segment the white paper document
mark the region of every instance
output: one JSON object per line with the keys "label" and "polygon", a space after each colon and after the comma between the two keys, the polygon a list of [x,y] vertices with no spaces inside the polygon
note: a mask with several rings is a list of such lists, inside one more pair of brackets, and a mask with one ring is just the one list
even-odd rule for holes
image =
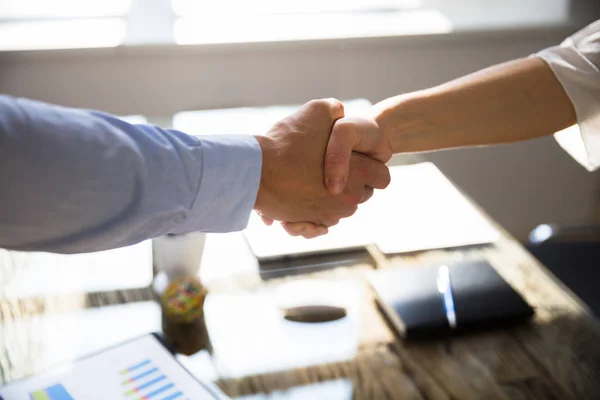
{"label": "white paper document", "polygon": [[[330,362],[344,361],[354,358],[359,345],[362,296],[362,285],[352,281],[302,280],[255,292],[221,293],[209,293],[204,306],[206,322],[213,349],[213,361],[220,376],[224,378],[237,377],[291,369]],[[316,323],[304,323],[285,320],[283,309],[307,305],[328,305],[346,308],[347,316],[335,321]]]}
{"label": "white paper document", "polygon": [[199,400],[223,398],[214,389],[199,382],[182,367],[159,341],[152,335],[147,335],[92,356],[63,366],[50,372],[10,384],[0,389],[0,397],[4,400],[122,400],[154,399],[167,400]]}
{"label": "white paper document", "polygon": [[473,206],[431,162],[391,167],[392,182],[385,190],[377,191],[369,201],[361,205],[354,216],[341,220],[337,226],[330,228],[329,234],[311,240],[287,235],[279,223],[269,227],[265,226],[257,215],[252,216],[248,227],[244,232],[249,245],[254,254],[261,260],[275,259],[290,255],[303,255],[359,248],[375,243],[383,253],[389,254],[496,242],[500,234],[485,217]]}

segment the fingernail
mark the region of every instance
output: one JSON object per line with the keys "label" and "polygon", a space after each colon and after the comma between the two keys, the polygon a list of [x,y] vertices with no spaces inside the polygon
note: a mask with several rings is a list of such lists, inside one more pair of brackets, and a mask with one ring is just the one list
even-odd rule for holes
{"label": "fingernail", "polygon": [[344,185],[343,179],[339,178],[328,178],[326,182],[326,184],[328,188],[332,193],[332,194],[336,195],[342,192]]}

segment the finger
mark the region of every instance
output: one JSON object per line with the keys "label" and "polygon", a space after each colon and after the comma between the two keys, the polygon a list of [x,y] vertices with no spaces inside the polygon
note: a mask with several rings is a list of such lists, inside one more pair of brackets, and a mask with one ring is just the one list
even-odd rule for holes
{"label": "finger", "polygon": [[268,226],[271,226],[273,224],[274,220],[261,216],[261,218],[264,224]]}
{"label": "finger", "polygon": [[[388,167],[383,163],[376,161],[369,157],[358,153],[352,153],[351,160],[350,179],[360,180],[362,184],[377,189],[384,189],[389,185],[391,178]],[[363,189],[361,185],[361,190]]]}
{"label": "finger", "polygon": [[262,212],[257,211],[257,213],[261,218],[261,219],[265,225],[270,226],[273,224],[274,220],[263,216],[261,213]]}
{"label": "finger", "polygon": [[324,235],[328,233],[328,229],[324,226],[319,228],[313,232],[309,233],[304,233],[302,236],[306,239],[311,239]]}
{"label": "finger", "polygon": [[[358,207],[359,201],[358,201],[354,203],[354,205],[346,209],[344,213],[339,216],[342,218],[346,218],[350,217],[354,215],[358,209]],[[362,197],[362,192],[361,195]]]}
{"label": "finger", "polygon": [[316,115],[314,114],[325,116],[329,119],[332,125],[336,121],[344,117],[344,107],[342,103],[338,100],[333,98],[322,99],[312,100],[306,103],[298,112],[298,114],[306,114],[307,112]]}
{"label": "finger", "polygon": [[386,162],[390,160],[393,154],[391,147],[381,132],[376,122],[371,118],[348,117],[339,121],[334,125],[326,151],[324,172],[325,184],[331,194],[335,195],[341,193],[347,182],[349,171],[349,159],[352,151],[362,153],[382,162]]}
{"label": "finger", "polygon": [[318,230],[319,225],[309,222],[282,222],[281,224],[285,231],[292,236],[299,236],[305,234],[309,234]]}
{"label": "finger", "polygon": [[332,216],[324,218],[323,217],[322,224],[325,226],[329,228],[334,226],[338,224],[341,218],[341,216],[337,215],[332,215]]}
{"label": "finger", "polygon": [[374,189],[371,187],[366,185],[363,197],[360,202],[361,203],[363,203],[367,201],[372,197],[374,193]]}
{"label": "finger", "polygon": [[307,239],[314,238],[328,233],[328,228],[322,225],[317,225],[312,223],[306,222],[296,222],[292,223],[288,222],[282,222],[282,226],[286,232],[292,236],[302,236]]}
{"label": "finger", "polygon": [[301,236],[304,232],[305,227],[290,227],[288,228],[284,227],[284,230],[291,236]]}
{"label": "finger", "polygon": [[357,144],[358,140],[355,130],[352,125],[344,123],[341,119],[333,127],[327,147],[324,163],[324,170],[325,184],[328,190],[332,195],[336,195],[342,192],[346,184],[348,177],[350,165],[350,157],[354,148]]}
{"label": "finger", "polygon": [[331,118],[335,121],[344,117],[344,107],[342,103],[338,100],[334,98],[328,98],[326,99],[321,100],[325,102],[326,102],[329,108],[330,112]]}
{"label": "finger", "polygon": [[377,160],[385,163],[391,159],[393,152],[388,140],[381,131],[377,123],[373,118],[361,117],[348,117],[338,122],[338,125],[347,125],[354,131],[355,143],[353,151],[365,154]]}

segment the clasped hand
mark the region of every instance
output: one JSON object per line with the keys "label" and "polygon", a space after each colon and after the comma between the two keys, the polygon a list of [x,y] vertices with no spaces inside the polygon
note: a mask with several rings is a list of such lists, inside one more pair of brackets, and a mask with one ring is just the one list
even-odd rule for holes
{"label": "clasped hand", "polygon": [[310,238],[327,233],[329,227],[336,225],[341,218],[349,217],[356,212],[358,205],[371,197],[374,189],[385,189],[390,181],[390,175],[385,163],[392,157],[392,150],[389,142],[381,133],[375,121],[370,118],[344,118],[344,106],[335,99],[312,100],[297,111],[274,125],[266,135],[256,137],[262,149],[263,156],[262,175],[255,205],[255,209],[267,224],[271,224],[274,220],[281,221],[288,234]]}

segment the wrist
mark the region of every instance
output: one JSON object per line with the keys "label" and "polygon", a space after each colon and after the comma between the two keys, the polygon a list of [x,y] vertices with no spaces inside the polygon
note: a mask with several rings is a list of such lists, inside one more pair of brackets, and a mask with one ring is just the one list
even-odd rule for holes
{"label": "wrist", "polygon": [[271,138],[264,136],[254,136],[261,149],[262,156],[261,173],[254,209],[257,211],[264,211],[271,197],[270,192],[270,168],[272,167],[272,163],[274,146],[274,142]]}
{"label": "wrist", "polygon": [[405,112],[406,105],[409,100],[407,95],[399,95],[384,100],[378,103],[373,106],[373,118],[377,124],[382,134],[391,145],[394,153],[403,152],[404,150],[397,145],[400,140],[403,132],[402,125],[406,118],[403,115]]}
{"label": "wrist", "polygon": [[405,153],[423,151],[423,143],[426,139],[430,130],[430,123],[428,120],[427,111],[429,95],[424,91],[420,91],[389,98],[378,103],[373,106],[373,117],[382,133],[387,139],[391,145],[394,154],[399,153]]}

